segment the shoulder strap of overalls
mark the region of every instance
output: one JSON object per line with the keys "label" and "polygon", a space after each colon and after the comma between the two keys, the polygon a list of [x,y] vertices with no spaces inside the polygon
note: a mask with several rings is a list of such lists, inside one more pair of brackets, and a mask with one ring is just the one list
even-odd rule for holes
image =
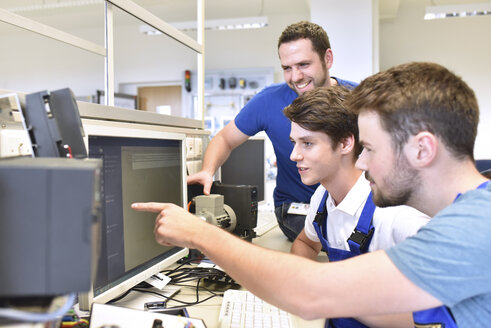
{"label": "shoulder strap of overalls", "polygon": [[319,240],[320,239],[324,249],[327,250],[329,246],[327,240],[327,211],[326,204],[328,196],[328,192],[326,190],[325,192],[318,207],[316,215],[314,219],[314,223],[315,222],[317,226],[316,230],[319,235],[320,232],[320,235],[326,240],[322,240],[319,236]]}
{"label": "shoulder strap of overalls", "polygon": [[[479,189],[485,189],[490,181],[491,180],[488,180],[484,182],[477,187],[476,190]],[[454,203],[462,194],[462,193],[458,193],[454,200]]]}
{"label": "shoulder strap of overalls", "polygon": [[367,252],[372,237],[374,232],[373,221],[373,215],[376,207],[372,199],[372,192],[370,192],[357,224],[353,232],[347,241],[350,248],[351,252],[357,255]]}
{"label": "shoulder strap of overalls", "polygon": [[488,180],[479,185],[476,189],[485,189],[490,181],[491,180]]}

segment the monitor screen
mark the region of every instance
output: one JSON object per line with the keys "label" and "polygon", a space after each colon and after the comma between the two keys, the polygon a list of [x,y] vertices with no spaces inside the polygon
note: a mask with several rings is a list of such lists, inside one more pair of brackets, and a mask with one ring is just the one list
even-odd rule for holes
{"label": "monitor screen", "polygon": [[[105,303],[173,263],[187,254],[187,249],[159,245],[155,240],[153,232],[156,213],[137,212],[131,209],[131,204],[135,202],[159,202],[174,203],[180,206],[185,206],[187,199],[185,175],[185,135],[159,131],[139,130],[135,128],[95,127],[85,126],[89,152],[89,158],[100,158],[103,162],[102,185],[102,231],[100,253],[96,277],[93,283],[93,302]],[[92,300],[81,298],[80,303],[81,308],[88,307]]]}
{"label": "monitor screen", "polygon": [[253,185],[257,186],[257,201],[261,201],[265,200],[265,142],[264,138],[250,138],[245,142],[234,149],[226,161],[221,167],[220,179],[222,183],[226,184],[243,185]]}

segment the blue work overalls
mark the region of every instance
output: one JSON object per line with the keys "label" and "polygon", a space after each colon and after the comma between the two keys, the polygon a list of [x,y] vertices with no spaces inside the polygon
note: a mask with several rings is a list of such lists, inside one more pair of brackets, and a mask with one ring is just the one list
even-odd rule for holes
{"label": "blue work overalls", "polygon": [[[328,252],[329,261],[338,261],[353,257],[367,252],[374,230],[372,220],[375,207],[372,200],[372,193],[370,192],[357,224],[353,232],[348,240],[350,251],[328,247],[330,246],[327,240],[327,214],[326,203],[329,192],[326,191],[319,205],[313,224],[324,251]],[[326,320],[325,328],[341,327],[346,328],[360,328],[368,327],[353,318],[336,318],[334,319]]]}
{"label": "blue work overalls", "polygon": [[[418,311],[413,313],[413,320],[416,328],[423,328],[427,327],[436,328],[457,328],[457,325],[449,309],[445,306],[442,306],[420,311]],[[484,189],[490,181],[486,181],[477,187],[476,189]],[[454,201],[460,197],[459,193]]]}

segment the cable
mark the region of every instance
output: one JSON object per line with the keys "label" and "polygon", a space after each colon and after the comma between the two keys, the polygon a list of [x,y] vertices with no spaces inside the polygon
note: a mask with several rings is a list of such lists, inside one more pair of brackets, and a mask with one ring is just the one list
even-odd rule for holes
{"label": "cable", "polygon": [[68,298],[64,305],[58,309],[52,312],[48,313],[37,313],[5,308],[0,308],[0,317],[3,317],[15,320],[23,321],[28,322],[44,322],[51,321],[57,318],[62,316],[74,305],[75,301],[75,294],[68,294]]}
{"label": "cable", "polygon": [[116,302],[124,298],[130,293],[132,289],[130,289],[128,290],[122,294],[111,300],[107,302],[107,304],[111,304]]}
{"label": "cable", "polygon": [[[162,271],[167,277],[171,278],[171,284],[177,286],[194,287],[194,285],[187,285],[183,283],[196,281],[196,302],[188,302],[182,301],[155,291],[146,289],[137,285],[123,294],[107,303],[113,303],[120,300],[128,295],[132,291],[137,291],[137,292],[153,294],[168,300],[172,299],[174,301],[178,303],[190,306],[202,303],[214,297],[223,297],[223,294],[215,292],[207,288],[199,285],[202,279],[207,279],[211,281],[221,281],[218,279],[228,279],[230,284],[235,283],[226,273],[216,268],[202,267],[183,267],[186,265],[195,262],[195,259],[187,259],[176,268]],[[201,300],[199,298],[199,290],[204,290],[210,293],[211,295]]]}
{"label": "cable", "polygon": [[[138,289],[134,288],[133,290],[144,293],[154,294],[167,299],[171,299],[175,302],[189,306],[190,306],[202,303],[212,298],[219,296],[224,296],[219,294],[214,294],[204,299],[200,300],[199,299],[199,295],[195,302],[188,302],[180,300],[170,297],[164,295],[154,291],[151,291],[142,289]],[[173,307],[168,307],[171,308]]]}
{"label": "cable", "polygon": [[224,272],[218,269],[214,268],[204,267],[200,267],[182,268],[183,264],[177,268],[173,270],[168,270],[165,274],[170,277],[172,282],[177,283],[191,281],[203,278],[214,281],[225,281],[228,283],[235,284],[234,280]]}

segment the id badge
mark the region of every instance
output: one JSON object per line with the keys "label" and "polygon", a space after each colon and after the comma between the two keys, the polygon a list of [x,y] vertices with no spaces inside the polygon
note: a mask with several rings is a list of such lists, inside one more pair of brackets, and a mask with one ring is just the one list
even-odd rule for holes
{"label": "id badge", "polygon": [[308,210],[309,208],[309,204],[303,203],[291,203],[289,208],[287,212],[288,214],[303,215],[307,215]]}

